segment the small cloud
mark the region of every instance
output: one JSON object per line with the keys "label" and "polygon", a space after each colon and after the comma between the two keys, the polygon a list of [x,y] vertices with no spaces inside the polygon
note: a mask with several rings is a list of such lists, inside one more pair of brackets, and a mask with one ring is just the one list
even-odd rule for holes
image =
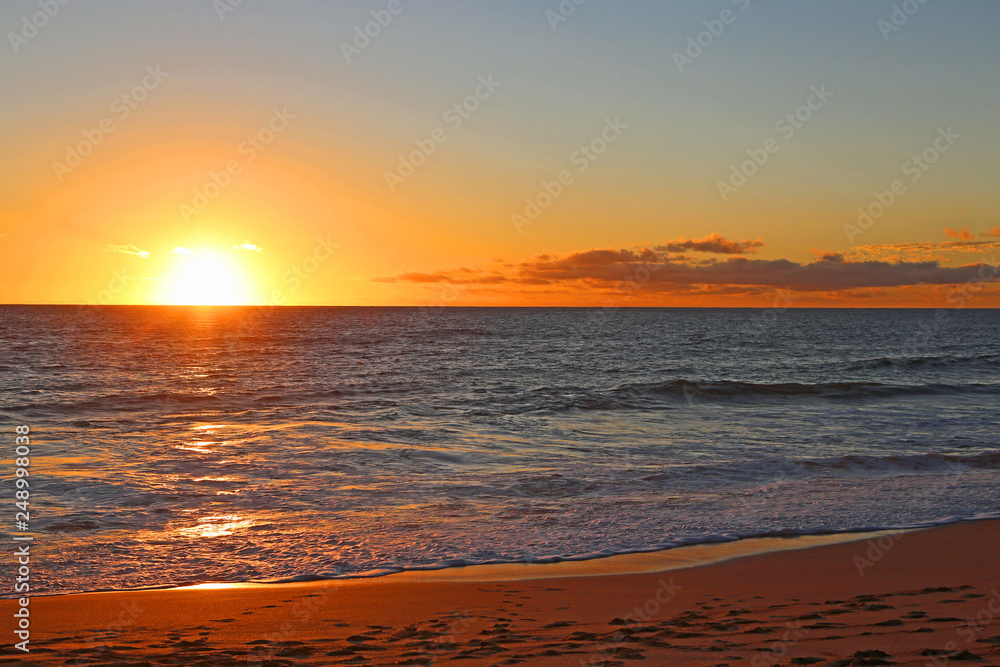
{"label": "small cloud", "polygon": [[417,272],[408,272],[395,276],[374,278],[375,282],[395,282],[399,281],[420,283],[452,282],[452,277],[445,273],[440,273],[432,274]]}
{"label": "small cloud", "polygon": [[148,251],[142,250],[133,245],[130,244],[126,245],[109,245],[105,250],[106,252],[119,253],[136,256],[143,258],[147,258],[151,255]]}
{"label": "small cloud", "polygon": [[945,230],[946,234],[950,237],[963,240],[971,240],[974,238],[974,234],[970,232],[968,226],[967,226],[960,230],[955,230],[946,227]]}
{"label": "small cloud", "polygon": [[1000,237],[1000,226],[997,226],[987,232],[984,232],[979,235],[982,237]]}
{"label": "small cloud", "polygon": [[760,239],[747,239],[739,242],[729,240],[715,232],[702,239],[688,239],[682,238],[659,246],[655,249],[662,251],[677,252],[693,251],[709,253],[738,255],[751,253],[755,253],[757,249],[763,246],[764,242]]}
{"label": "small cloud", "polygon": [[959,254],[977,254],[1000,249],[1000,241],[979,241],[955,240],[953,241],[908,243],[896,244],[882,244],[863,246],[854,246],[845,254],[845,258],[851,261],[927,262],[925,261],[944,262],[958,259]]}
{"label": "small cloud", "polygon": [[173,254],[191,254],[191,250],[187,248],[181,247],[175,247],[173,250]]}
{"label": "small cloud", "polygon": [[260,252],[261,248],[253,244],[248,241],[246,241],[242,244],[234,246],[234,249],[244,249],[246,250]]}
{"label": "small cloud", "polygon": [[809,251],[809,254],[816,256],[821,261],[841,262],[846,260],[841,253],[821,250],[814,248]]}

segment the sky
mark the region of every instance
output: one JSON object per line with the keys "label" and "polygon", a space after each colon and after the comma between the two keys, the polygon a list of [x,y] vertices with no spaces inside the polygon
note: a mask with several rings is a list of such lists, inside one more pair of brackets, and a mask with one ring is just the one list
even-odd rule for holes
{"label": "sky", "polygon": [[321,2],[317,0],[2,0],[0,15],[0,303],[502,306],[831,306],[1000,307],[1000,139],[995,114],[1000,105],[1000,2],[837,0],[822,3],[752,0],[573,0]]}

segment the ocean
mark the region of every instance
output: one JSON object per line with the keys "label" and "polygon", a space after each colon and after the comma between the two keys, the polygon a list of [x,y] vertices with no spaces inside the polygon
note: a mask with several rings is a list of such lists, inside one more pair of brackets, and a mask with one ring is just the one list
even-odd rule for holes
{"label": "ocean", "polygon": [[[32,593],[59,593],[216,582],[281,581],[382,575],[403,570],[485,563],[579,559],[749,537],[910,527],[1000,516],[1000,310],[337,308],[0,306],[0,446],[4,463],[0,492],[11,501],[2,539],[32,535]],[[14,530],[15,426],[31,428],[30,529]]]}

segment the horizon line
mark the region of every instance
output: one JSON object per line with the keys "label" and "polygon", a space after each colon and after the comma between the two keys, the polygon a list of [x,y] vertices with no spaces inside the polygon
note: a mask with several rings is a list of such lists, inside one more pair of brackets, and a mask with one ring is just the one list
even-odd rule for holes
{"label": "horizon line", "polygon": [[211,308],[276,309],[321,308],[396,308],[445,310],[450,309],[548,309],[613,310],[686,309],[769,310],[773,309],[786,310],[998,310],[1000,306],[896,306],[892,305],[874,306],[769,306],[694,306],[686,305],[664,306],[621,306],[537,305],[451,305],[373,304],[365,305],[335,304],[313,304],[291,305],[263,304],[101,304],[57,303],[0,303],[0,307],[63,307],[86,308],[190,308],[207,309]]}

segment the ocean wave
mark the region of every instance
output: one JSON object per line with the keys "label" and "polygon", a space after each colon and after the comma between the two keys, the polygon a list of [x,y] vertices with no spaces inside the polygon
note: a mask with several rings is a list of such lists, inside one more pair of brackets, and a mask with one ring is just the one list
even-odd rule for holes
{"label": "ocean wave", "polygon": [[854,470],[867,470],[883,472],[920,472],[957,471],[968,468],[985,469],[1000,469],[1000,450],[988,450],[973,454],[954,454],[930,452],[922,454],[882,456],[854,454],[826,459],[801,461],[794,463],[806,467],[816,467],[842,468]]}
{"label": "ocean wave", "polygon": [[976,453],[962,454],[936,452],[908,455],[849,454],[822,458],[789,459],[782,457],[769,457],[751,461],[739,461],[673,466],[666,470],[645,475],[638,480],[666,487],[687,481],[706,488],[719,488],[723,484],[748,485],[757,484],[766,486],[777,483],[841,476],[853,478],[859,473],[871,473],[881,475],[932,474],[959,474],[974,470],[1000,470],[1000,450],[988,449]]}
{"label": "ocean wave", "polygon": [[770,401],[794,398],[826,400],[858,400],[916,396],[927,396],[1000,393],[1000,384],[890,384],[875,382],[849,382],[802,383],[798,382],[760,383],[732,380],[692,380],[679,378],[664,382],[623,384],[611,389],[586,389],[575,387],[546,387],[533,390],[526,410],[592,410],[645,409],[674,405],[695,404],[699,402],[745,402]]}
{"label": "ocean wave", "polygon": [[[785,382],[772,383],[735,380],[708,380],[677,378],[662,382],[628,383],[606,388],[579,386],[544,386],[524,391],[516,386],[495,388],[453,396],[454,407],[462,406],[469,417],[482,417],[539,412],[638,410],[665,409],[697,405],[701,403],[746,404],[793,400],[858,401],[927,396],[1000,395],[1000,384],[966,383],[889,384],[871,381],[861,382],[846,381],[817,383]],[[427,391],[425,383],[396,382],[375,386],[351,384],[302,390],[281,386],[239,391],[222,388],[210,391],[162,391],[126,393],[103,391],[74,400],[75,386],[47,392],[46,401],[16,402],[9,399],[3,409],[17,413],[42,410],[64,417],[85,414],[195,409],[250,410],[265,408],[301,408],[321,405],[330,408],[396,408],[400,400]],[[414,404],[413,412],[421,412],[420,404]]]}
{"label": "ocean wave", "polygon": [[916,356],[890,357],[886,356],[854,361],[846,365],[850,370],[864,370],[893,368],[906,369],[925,367],[946,367],[970,365],[983,367],[1000,365],[1000,354],[986,354],[962,355],[951,354]]}

